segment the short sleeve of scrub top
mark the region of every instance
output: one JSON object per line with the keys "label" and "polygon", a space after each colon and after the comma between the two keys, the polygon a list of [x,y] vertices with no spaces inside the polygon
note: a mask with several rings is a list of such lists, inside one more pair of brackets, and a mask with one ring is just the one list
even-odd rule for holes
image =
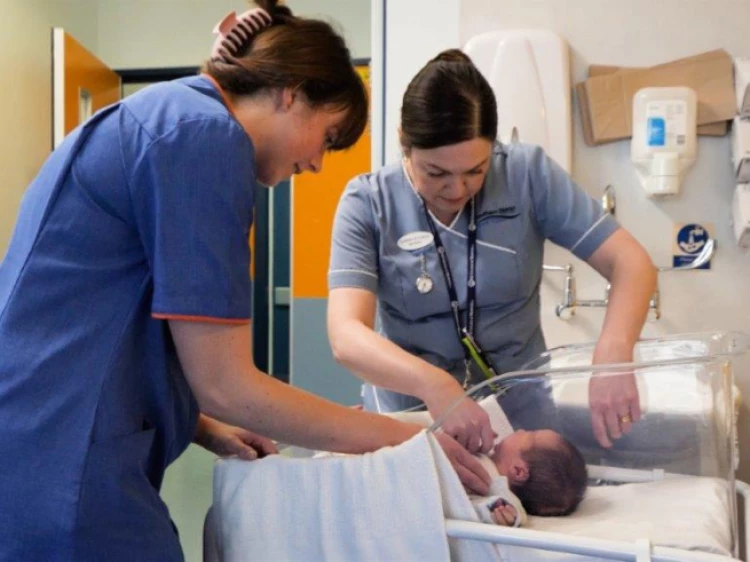
{"label": "short sleeve of scrub top", "polygon": [[134,152],[125,151],[132,162],[131,189],[137,223],[153,273],[152,315],[156,318],[164,318],[230,323],[247,323],[251,316],[251,296],[249,231],[253,210],[254,158],[253,149],[246,134],[234,120],[228,116],[183,120],[153,139],[141,151],[136,151],[142,144],[135,141],[129,144]]}
{"label": "short sleeve of scrub top", "polygon": [[362,288],[376,293],[378,284],[378,234],[373,217],[373,212],[368,191],[369,175],[353,179],[348,185],[340,200],[334,221],[329,275],[329,288],[346,287]]}
{"label": "short sleeve of scrub top", "polygon": [[509,161],[509,182],[515,181],[514,175],[528,174],[531,196],[536,220],[543,236],[556,244],[569,250],[580,259],[587,260],[591,255],[619,226],[610,214],[602,212],[601,205],[585,193],[560,166],[541,149],[537,147],[527,146],[521,149],[513,149],[523,161]]}

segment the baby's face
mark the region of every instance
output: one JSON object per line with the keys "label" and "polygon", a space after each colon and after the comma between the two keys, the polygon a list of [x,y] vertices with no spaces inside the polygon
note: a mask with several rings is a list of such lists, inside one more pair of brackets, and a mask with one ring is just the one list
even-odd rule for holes
{"label": "baby's face", "polygon": [[556,449],[560,447],[561,443],[561,436],[556,432],[552,430],[541,430],[533,431],[519,430],[506,437],[497,447],[499,448],[493,456],[497,464],[501,474],[506,474],[510,466],[516,463],[522,458],[524,453],[533,449]]}

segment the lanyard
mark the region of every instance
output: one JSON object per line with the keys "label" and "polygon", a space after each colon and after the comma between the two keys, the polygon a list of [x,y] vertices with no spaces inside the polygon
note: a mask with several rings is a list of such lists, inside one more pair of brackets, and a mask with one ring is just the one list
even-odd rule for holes
{"label": "lanyard", "polygon": [[466,325],[462,326],[459,309],[459,301],[450,265],[444,245],[434,222],[423,199],[423,207],[429,228],[432,234],[447,287],[453,317],[457,335],[464,351],[465,371],[464,388],[468,387],[471,376],[470,365],[473,357],[488,378],[497,374],[488,358],[477,344],[474,336],[476,321],[476,258],[477,236],[475,197],[470,199],[470,214],[467,239],[467,319]]}

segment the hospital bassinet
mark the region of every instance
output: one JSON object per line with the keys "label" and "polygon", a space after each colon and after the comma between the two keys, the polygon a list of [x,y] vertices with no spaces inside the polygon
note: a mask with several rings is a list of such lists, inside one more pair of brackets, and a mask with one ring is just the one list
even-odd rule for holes
{"label": "hospital bassinet", "polygon": [[[315,528],[287,559],[377,559],[371,535],[391,524],[388,544],[424,540],[410,552],[418,552],[443,540],[446,549],[424,554],[432,559],[441,552],[451,559],[476,559],[468,545],[487,547],[481,557],[511,562],[619,560],[722,561],[737,559],[739,548],[736,493],[747,494],[748,486],[735,480],[735,409],[734,372],[748,348],[748,337],[733,333],[708,333],[640,341],[634,364],[591,366],[593,343],[555,348],[529,363],[523,371],[506,374],[472,388],[467,394],[477,400],[493,394],[516,429],[555,428],[581,451],[589,467],[590,487],[576,514],[564,517],[531,517],[528,527],[517,529],[479,523],[460,508],[462,500],[441,489],[436,492],[437,498],[433,504],[424,483],[414,471],[412,458],[397,459],[399,447],[359,457],[329,459],[283,458],[245,463],[235,460],[220,460],[215,469],[214,504],[207,520],[207,560],[234,560],[248,548],[247,559],[264,559],[265,542],[288,543],[308,524],[301,513],[320,518]],[[617,441],[610,450],[600,447],[592,435],[587,387],[591,376],[612,377],[625,372],[635,373],[643,415],[630,434]],[[379,496],[368,495],[372,482],[364,483],[361,496],[350,480],[354,463],[363,462],[369,475],[381,456],[403,467],[387,473],[377,485],[383,488]],[[398,518],[403,514],[416,513],[423,527],[429,526],[431,514],[411,509],[416,504],[442,512],[433,537]],[[325,524],[330,498],[337,497],[339,483],[346,490],[341,507],[346,513],[333,516],[339,535]],[[294,493],[294,500],[283,510],[252,487],[256,477],[267,495]],[[270,505],[284,523],[259,531]],[[350,472],[344,480],[322,474],[334,465]],[[284,452],[291,457],[312,456],[310,451],[291,447]],[[289,479],[310,479],[310,484],[299,488]],[[399,489],[397,498],[387,498],[389,488]],[[402,479],[414,478],[412,485],[403,485]],[[442,425],[438,418],[431,431]]]}

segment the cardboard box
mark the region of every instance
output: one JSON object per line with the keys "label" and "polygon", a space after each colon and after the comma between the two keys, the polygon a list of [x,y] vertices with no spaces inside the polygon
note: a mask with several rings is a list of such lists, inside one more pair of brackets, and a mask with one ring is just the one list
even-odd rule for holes
{"label": "cardboard box", "polygon": [[732,160],[737,183],[750,183],[750,120],[744,120],[739,117],[734,120],[732,128]]}
{"label": "cardboard box", "polygon": [[736,58],[734,62],[734,73],[737,113],[743,117],[750,117],[750,59],[746,58]]}
{"label": "cardboard box", "polygon": [[645,69],[621,69],[615,72],[591,77],[576,87],[583,115],[587,112],[590,123],[590,133],[584,133],[587,144],[600,144],[630,137],[632,132],[632,98],[641,87],[686,86],[694,89],[698,97],[697,124],[702,125],[730,120],[735,116],[735,91],[733,77],[733,61],[725,50],[716,50]]}
{"label": "cardboard box", "polygon": [[[719,122],[706,124],[697,126],[697,134],[704,136],[723,136],[727,134],[729,121],[721,121]],[[591,65],[589,68],[589,77],[594,77],[621,71],[625,72],[643,70],[642,68],[636,68],[601,65]],[[590,122],[590,118],[587,116],[586,120]]]}
{"label": "cardboard box", "polygon": [[[597,146],[611,141],[596,142],[593,136],[590,114],[584,83],[583,81],[575,86],[576,93],[578,100],[582,122],[582,130],[585,143],[590,146]],[[723,136],[727,134],[729,121],[722,121],[720,122],[707,124],[697,126],[697,134],[705,136]],[[609,72],[614,72],[622,67],[591,66],[594,73],[605,74],[609,68]],[[632,136],[632,125],[631,131],[628,136]]]}
{"label": "cardboard box", "polygon": [[584,81],[580,83],[576,84],[575,88],[578,99],[579,106],[582,123],[583,134],[585,143],[590,146],[594,146],[598,144],[594,140],[591,127],[590,112],[588,106],[588,101],[586,95],[586,91],[584,85]]}

